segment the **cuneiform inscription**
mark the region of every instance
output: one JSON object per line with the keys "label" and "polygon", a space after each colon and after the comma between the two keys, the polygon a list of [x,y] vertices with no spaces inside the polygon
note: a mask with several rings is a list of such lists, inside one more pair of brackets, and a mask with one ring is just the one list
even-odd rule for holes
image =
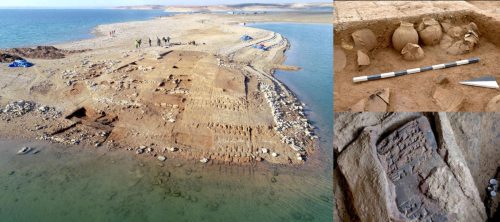
{"label": "cuneiform inscription", "polygon": [[422,192],[419,186],[430,172],[434,168],[445,164],[437,153],[437,144],[429,122],[426,117],[420,117],[395,130],[377,144],[377,151],[379,159],[383,166],[388,178],[394,183],[396,190],[396,201],[399,211],[411,220],[416,219],[420,221],[446,221],[445,213],[431,200]]}

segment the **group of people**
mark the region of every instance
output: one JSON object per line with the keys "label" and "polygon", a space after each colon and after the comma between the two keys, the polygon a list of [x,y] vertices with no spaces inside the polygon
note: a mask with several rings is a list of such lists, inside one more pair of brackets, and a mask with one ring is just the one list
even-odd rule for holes
{"label": "group of people", "polygon": [[116,30],[113,30],[109,32],[109,36],[112,37],[114,37],[116,33]]}
{"label": "group of people", "polygon": [[[161,39],[158,37],[156,37],[157,46],[162,46],[162,41],[164,42],[164,46],[167,46],[170,42],[171,38],[168,36],[166,37],[162,37]],[[136,40],[135,41],[135,46],[136,48],[140,48],[142,43],[142,39],[138,39]],[[150,38],[149,37],[148,42],[150,47],[152,47],[152,39]]]}

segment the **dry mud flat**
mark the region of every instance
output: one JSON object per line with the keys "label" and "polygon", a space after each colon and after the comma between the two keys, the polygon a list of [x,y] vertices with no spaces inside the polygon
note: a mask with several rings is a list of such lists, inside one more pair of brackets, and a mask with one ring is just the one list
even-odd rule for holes
{"label": "dry mud flat", "polygon": [[499,114],[457,113],[449,114],[441,113],[337,113],[335,117],[334,144],[336,163],[334,177],[336,208],[336,221],[485,221],[489,218],[493,221],[498,220],[498,198],[491,197],[488,190],[490,179],[499,177],[500,151],[498,147],[500,140],[500,132],[494,125],[500,118]]}
{"label": "dry mud flat", "polygon": [[[458,82],[491,75],[498,81],[499,77],[500,41],[499,35],[500,21],[497,16],[491,15],[463,2],[457,2],[456,6],[449,3],[412,3],[398,2],[376,3],[370,2],[366,4],[379,4],[375,8],[365,7],[354,10],[346,6],[346,2],[338,4],[336,8],[338,15],[335,24],[335,56],[335,80],[334,93],[335,111],[495,111],[499,110],[499,90],[462,85]],[[435,65],[457,61],[474,57],[481,58],[479,63],[385,79],[356,83],[352,81],[354,77],[398,71]],[[394,34],[402,22],[407,23],[418,37],[412,41],[403,35],[403,46],[393,41]],[[379,14],[384,10],[392,13],[384,15]],[[415,45],[405,46],[411,42]]]}
{"label": "dry mud flat", "polygon": [[[113,38],[102,36],[89,40],[61,45],[62,50],[90,50],[66,54],[64,59],[48,60],[33,56],[34,67],[27,69],[15,69],[1,68],[0,115],[0,132],[3,137],[13,137],[36,138],[60,143],[75,144],[79,143],[112,149],[121,149],[163,161],[170,158],[188,159],[212,163],[253,163],[262,161],[287,164],[301,164],[315,148],[314,130],[303,113],[304,107],[287,88],[271,75],[271,69],[282,63],[289,42],[277,33],[245,27],[214,15],[182,15],[150,21],[116,24],[99,27],[100,32],[117,29],[118,35]],[[173,42],[169,48],[144,46],[139,49],[133,49],[134,38],[142,37],[146,43],[144,35],[172,36]],[[270,50],[264,51],[250,47],[257,43],[266,44]],[[245,43],[238,39],[244,34],[252,35],[255,39]],[[11,49],[8,53],[17,53]],[[193,41],[197,44],[186,44]],[[169,30],[164,34],[161,30]]]}

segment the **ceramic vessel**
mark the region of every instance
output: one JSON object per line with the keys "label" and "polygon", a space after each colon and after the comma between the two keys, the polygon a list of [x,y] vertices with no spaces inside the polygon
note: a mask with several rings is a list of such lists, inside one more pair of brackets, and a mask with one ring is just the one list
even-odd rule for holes
{"label": "ceramic vessel", "polygon": [[358,30],[351,34],[354,41],[355,47],[358,49],[363,49],[367,51],[369,51],[375,48],[377,44],[377,42],[375,34],[369,29],[360,29],[362,30]]}
{"label": "ceramic vessel", "polygon": [[442,30],[441,26],[439,22],[431,18],[424,18],[418,27],[418,33],[420,38],[425,45],[431,46],[439,44],[443,33]]}
{"label": "ceramic vessel", "polygon": [[400,26],[397,28],[393,34],[392,39],[393,47],[399,52],[409,43],[418,44],[419,36],[418,38],[418,33],[415,29],[412,23],[402,22],[401,22]]}

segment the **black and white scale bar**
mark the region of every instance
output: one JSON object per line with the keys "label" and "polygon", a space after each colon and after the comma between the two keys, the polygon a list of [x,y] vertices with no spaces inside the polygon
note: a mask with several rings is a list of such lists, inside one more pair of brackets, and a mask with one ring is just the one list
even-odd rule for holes
{"label": "black and white scale bar", "polygon": [[442,64],[435,65],[418,68],[399,71],[372,75],[366,76],[355,77],[353,78],[353,82],[361,82],[381,79],[401,76],[411,74],[434,70],[449,68],[458,66],[463,65],[477,63],[481,60],[478,58],[469,58],[471,59],[461,60],[459,61]]}

